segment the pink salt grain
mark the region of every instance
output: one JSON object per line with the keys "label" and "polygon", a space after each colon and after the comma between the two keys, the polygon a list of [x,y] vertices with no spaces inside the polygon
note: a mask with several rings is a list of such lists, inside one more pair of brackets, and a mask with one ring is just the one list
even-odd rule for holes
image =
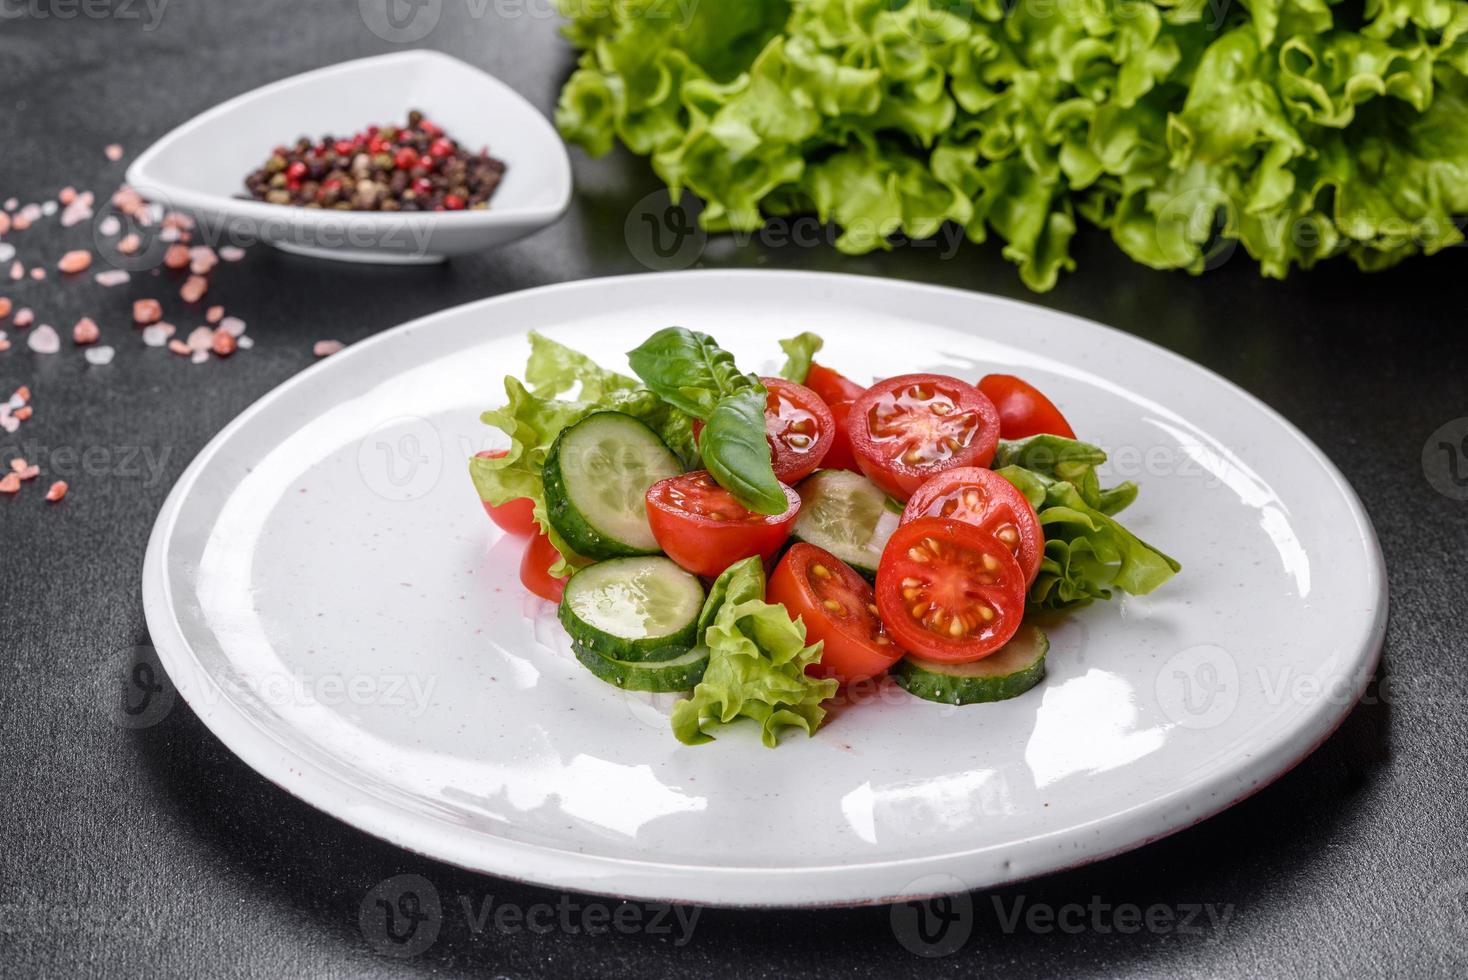
{"label": "pink salt grain", "polygon": [[202,299],[208,289],[208,280],[198,275],[191,275],[180,289],[180,296],[186,303],[195,303]]}
{"label": "pink salt grain", "polygon": [[87,345],[96,343],[100,338],[100,331],[98,325],[90,317],[82,317],[73,327],[73,342],[78,345]]}
{"label": "pink salt grain", "polygon": [[192,353],[188,345],[182,341],[177,339],[170,339],[167,344],[167,348],[172,352],[181,356],[187,356]]}
{"label": "pink salt grain", "polygon": [[17,473],[9,473],[0,478],[0,493],[9,494],[15,494],[19,492],[20,488],[20,479]]}
{"label": "pink salt grain", "polygon": [[115,162],[119,161],[123,155],[123,146],[116,144],[110,144],[105,148],[104,153],[105,157],[110,161]]}
{"label": "pink salt grain", "polygon": [[161,304],[156,299],[142,299],[134,302],[133,309],[133,318],[135,323],[144,326],[158,322],[162,316]]}
{"label": "pink salt grain", "polygon": [[[206,313],[206,322],[212,325],[218,324],[224,316],[225,310],[223,306],[217,305],[209,307]],[[1,312],[0,316],[4,316]]]}
{"label": "pink salt grain", "polygon": [[46,502],[57,502],[63,499],[66,495],[69,488],[66,481],[55,481],[48,489],[45,495]]}
{"label": "pink salt grain", "polygon": [[315,343],[313,347],[313,352],[316,357],[326,357],[336,353],[342,350],[344,346],[340,341],[332,340],[322,340]]}
{"label": "pink salt grain", "polygon": [[90,252],[83,250],[76,250],[65,253],[58,263],[58,269],[65,274],[77,274],[85,271],[92,265],[92,256]]}
{"label": "pink salt grain", "polygon": [[94,278],[99,285],[110,288],[130,282],[130,275],[126,270],[111,269],[97,273]]}
{"label": "pink salt grain", "polygon": [[13,319],[13,325],[18,329],[25,329],[31,326],[35,320],[35,316],[33,312],[30,308],[21,308],[15,312]]}

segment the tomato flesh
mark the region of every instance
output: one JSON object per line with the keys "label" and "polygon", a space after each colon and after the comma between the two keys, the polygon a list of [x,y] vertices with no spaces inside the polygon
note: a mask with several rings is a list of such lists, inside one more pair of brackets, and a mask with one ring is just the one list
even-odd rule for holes
{"label": "tomato flesh", "polygon": [[521,561],[520,575],[523,586],[533,594],[549,601],[559,603],[567,580],[550,575],[549,568],[561,557],[548,537],[538,533],[528,544]]}
{"label": "tomato flesh", "polygon": [[800,498],[789,486],[782,486],[789,506],[781,515],[762,515],[746,509],[706,471],[694,471],[660,481],[646,491],[647,516],[658,545],[675,562],[688,571],[709,578],[715,577],[731,564],[756,554],[768,563],[786,541],[800,508]]}
{"label": "tomato flesh", "polygon": [[1009,549],[990,534],[973,525],[941,517],[922,517],[900,526],[888,541],[877,572],[876,599],[881,617],[893,640],[917,656],[944,663],[964,663],[983,658],[1003,646],[1016,632],[1024,614],[1025,574]]}
{"label": "tomato flesh", "polygon": [[943,517],[974,525],[992,535],[1008,548],[1018,561],[1028,584],[1034,581],[1043,558],[1044,538],[1037,514],[1021,492],[995,471],[976,467],[964,467],[937,474],[922,485],[907,503],[902,519],[903,524],[924,517]]}
{"label": "tomato flesh", "polygon": [[1002,439],[1020,439],[1039,434],[1051,434],[1074,439],[1075,433],[1061,412],[1045,395],[1025,381],[1012,375],[992,374],[981,379],[978,387],[993,403],[999,415]]}
{"label": "tomato flesh", "polygon": [[853,452],[863,473],[889,494],[905,502],[930,476],[956,467],[987,466],[993,459],[1000,432],[999,417],[991,402],[975,387],[955,378],[927,373],[894,377],[875,384],[853,403],[848,421]]}
{"label": "tomato flesh", "polygon": [[766,433],[772,452],[772,462],[776,477],[784,483],[796,483],[821,465],[835,438],[835,424],[830,410],[817,394],[805,386],[779,378],[765,376],[762,380],[768,390],[766,413]]}
{"label": "tomato flesh", "polygon": [[[536,533],[537,529],[533,517],[534,501],[529,498],[517,498],[500,505],[492,505],[487,502],[482,502],[486,512],[493,522],[508,533],[523,536]],[[481,458],[497,459],[506,456],[508,451],[503,449],[481,451],[475,455]]]}
{"label": "tomato flesh", "polygon": [[828,406],[840,402],[851,402],[864,393],[866,388],[833,370],[818,363],[812,362],[804,385],[815,392]]}
{"label": "tomato flesh", "polygon": [[797,543],[789,549],[771,576],[767,591],[768,601],[783,604],[792,617],[799,617],[805,625],[808,643],[823,641],[822,660],[806,669],[811,676],[836,678],[844,685],[883,674],[904,652],[888,635],[879,616],[872,589],[858,573],[826,551],[808,543]]}

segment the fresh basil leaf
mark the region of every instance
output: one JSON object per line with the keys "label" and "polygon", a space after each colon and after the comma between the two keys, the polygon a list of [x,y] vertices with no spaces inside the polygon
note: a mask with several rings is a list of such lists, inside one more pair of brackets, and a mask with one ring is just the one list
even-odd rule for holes
{"label": "fresh basil leaf", "polygon": [[740,373],[731,353],[722,349],[710,335],[680,327],[669,327],[658,331],[627,355],[633,370],[649,388],[671,404],[694,416],[707,421],[723,398],[740,391],[763,387],[756,376]]}
{"label": "fresh basil leaf", "polygon": [[789,505],[782,486],[774,474],[765,423],[766,391],[762,386],[738,392],[722,399],[708,417],[700,438],[700,448],[705,467],[719,484],[731,492],[742,505],[755,512],[770,515],[783,513]]}
{"label": "fresh basil leaf", "polygon": [[808,377],[814,355],[823,347],[823,340],[819,335],[809,332],[803,332],[796,337],[779,341],[780,346],[787,356],[786,362],[780,373],[781,377],[803,385]]}

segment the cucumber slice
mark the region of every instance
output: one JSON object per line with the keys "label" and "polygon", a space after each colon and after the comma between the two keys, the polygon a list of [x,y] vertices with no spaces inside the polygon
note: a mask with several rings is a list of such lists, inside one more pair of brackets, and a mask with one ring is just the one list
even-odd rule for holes
{"label": "cucumber slice", "polygon": [[572,647],[578,660],[599,678],[615,686],[628,690],[652,692],[677,692],[692,690],[701,680],[709,660],[709,650],[705,647],[693,648],[672,659],[655,662],[629,662],[608,658],[576,642]]}
{"label": "cucumber slice", "polygon": [[874,577],[885,543],[901,522],[901,506],[892,509],[884,492],[864,476],[845,470],[821,470],[801,482],[796,489],[803,504],[792,530],[794,539],[813,544],[831,553],[869,579]]}
{"label": "cucumber slice", "polygon": [[1049,647],[1048,637],[1037,627],[1023,623],[1012,639],[996,652],[980,660],[963,664],[947,664],[924,660],[908,654],[891,669],[895,681],[911,693],[926,700],[957,705],[995,701],[1016,697],[1038,684],[1045,674],[1045,660]]}
{"label": "cucumber slice", "polygon": [[679,460],[654,432],[639,420],[619,412],[598,412],[561,431],[546,457],[542,474],[548,515],[553,526],[577,553],[595,559],[658,553],[659,548],[646,516],[645,493],[655,482],[683,472]]}
{"label": "cucumber slice", "polygon": [[704,591],[699,579],[663,556],[612,559],[581,569],[567,582],[559,608],[559,618],[573,640],[611,659],[634,662],[674,658],[696,643],[697,621],[704,602]]}

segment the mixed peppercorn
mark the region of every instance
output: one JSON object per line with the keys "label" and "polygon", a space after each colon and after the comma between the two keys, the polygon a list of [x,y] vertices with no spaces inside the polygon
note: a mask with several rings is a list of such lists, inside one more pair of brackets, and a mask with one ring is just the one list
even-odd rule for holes
{"label": "mixed peppercorn", "polygon": [[406,126],[371,126],[349,138],[325,137],[315,143],[303,137],[292,147],[278,146],[268,161],[244,180],[253,199],[278,204],[352,211],[450,211],[487,208],[507,166],[484,150],[472,154],[416,109],[409,114]]}

